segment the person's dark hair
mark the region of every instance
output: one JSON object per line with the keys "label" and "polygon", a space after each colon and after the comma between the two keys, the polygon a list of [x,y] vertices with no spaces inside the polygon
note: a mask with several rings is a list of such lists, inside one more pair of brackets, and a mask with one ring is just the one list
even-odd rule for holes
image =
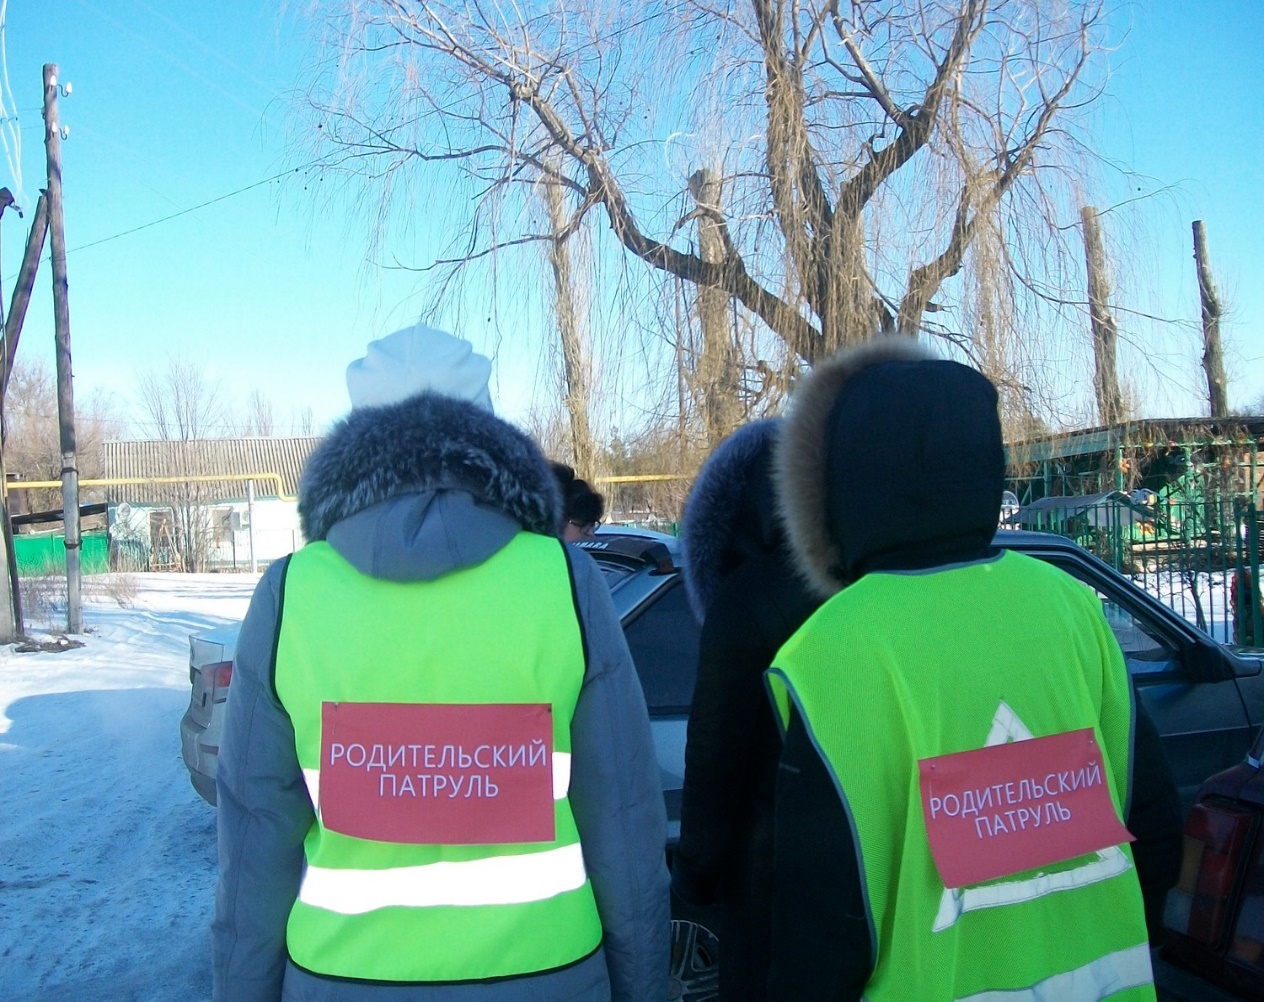
{"label": "person's dark hair", "polygon": [[562,496],[562,525],[558,528],[563,528],[568,522],[580,527],[592,525],[601,521],[605,510],[603,496],[591,488],[585,480],[577,477],[573,468],[563,463],[551,461],[550,465],[557,480]]}

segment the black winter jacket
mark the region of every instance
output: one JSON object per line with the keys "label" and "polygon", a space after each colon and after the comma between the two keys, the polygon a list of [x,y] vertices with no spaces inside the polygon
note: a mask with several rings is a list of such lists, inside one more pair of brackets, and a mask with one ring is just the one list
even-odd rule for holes
{"label": "black winter jacket", "polygon": [[[989,557],[998,519],[1004,464],[995,390],[977,373],[955,363],[934,359],[911,341],[902,338],[876,342],[821,363],[801,384],[776,449],[777,494],[798,568],[824,598],[871,572],[920,571]],[[769,998],[860,1000],[870,975],[874,950],[852,830],[837,785],[797,716],[791,715],[777,779],[773,957]],[[1132,792],[1127,823],[1136,840],[1133,851],[1152,939],[1160,922],[1164,895],[1179,873],[1181,846],[1179,801],[1155,728],[1138,703],[1134,729]]]}
{"label": "black winter jacket", "polygon": [[686,551],[686,580],[695,611],[703,620],[696,685],[688,731],[680,842],[673,863],[673,889],[690,906],[718,906],[721,949],[720,996],[724,1001],[765,998],[771,934],[773,805],[780,738],[762,678],[779,647],[795,632],[817,604],[793,571],[774,512],[768,461],[777,422],[769,421],[746,426],[721,444],[701,472],[687,506],[682,534]]}

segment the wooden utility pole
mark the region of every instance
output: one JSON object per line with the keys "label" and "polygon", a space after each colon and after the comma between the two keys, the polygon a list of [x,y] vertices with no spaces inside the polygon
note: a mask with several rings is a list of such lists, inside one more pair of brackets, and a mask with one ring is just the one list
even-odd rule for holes
{"label": "wooden utility pole", "polygon": [[1093,206],[1083,206],[1081,210],[1087,274],[1091,332],[1093,341],[1095,365],[1094,386],[1100,422],[1104,426],[1111,426],[1123,419],[1123,408],[1117,373],[1117,328],[1109,307],[1110,289],[1097,211]]}
{"label": "wooden utility pole", "polygon": [[1224,367],[1220,333],[1220,322],[1222,308],[1212,275],[1206,243],[1205,225],[1201,219],[1192,223],[1195,262],[1199,288],[1204,341],[1203,365],[1207,380],[1210,414],[1213,419],[1228,416],[1227,379]]}
{"label": "wooden utility pole", "polygon": [[82,633],[81,556],[78,477],[76,463],[76,442],[63,206],[60,145],[60,124],[58,116],[58,65],[46,63],[43,67],[46,160],[53,289],[60,442],[62,457],[62,500],[67,579],[67,633]]}
{"label": "wooden utility pole", "polygon": [[[3,393],[0,391],[0,528],[4,537],[0,541],[0,642],[6,643],[18,639],[23,631],[20,611],[19,586],[16,574],[16,558],[12,540],[12,529],[8,509],[7,479],[3,447],[6,436]],[[5,210],[15,203],[9,188],[5,187],[0,190],[0,221]],[[0,340],[0,349],[6,348],[6,343]],[[6,372],[8,358],[4,359]],[[0,316],[0,326],[4,322]],[[3,273],[0,268],[0,280]]]}
{"label": "wooden utility pole", "polygon": [[[3,322],[2,363],[0,367],[0,452],[4,448],[6,432],[3,409],[18,344],[48,227],[47,196],[41,191],[34,215],[17,281],[13,290],[8,313]],[[0,493],[0,503],[3,507],[2,515],[4,568],[0,573],[0,638],[18,637],[24,634],[24,619],[8,503],[6,467],[0,454],[0,478],[5,478]]]}
{"label": "wooden utility pole", "polygon": [[0,394],[6,393],[25,316],[34,284],[39,261],[42,254],[48,227],[48,200],[46,192],[40,192],[17,281],[12,293],[8,315],[4,322],[4,357],[3,378]]}

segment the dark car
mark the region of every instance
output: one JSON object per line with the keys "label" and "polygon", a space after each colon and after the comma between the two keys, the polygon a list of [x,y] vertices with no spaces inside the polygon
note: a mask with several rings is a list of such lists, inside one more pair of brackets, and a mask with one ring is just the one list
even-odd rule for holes
{"label": "dark car", "polygon": [[[1244,760],[1237,765],[1210,778],[1199,791],[1184,827],[1185,850],[1180,880],[1166,901],[1164,958],[1245,999],[1264,999],[1264,769],[1264,732]],[[1190,998],[1210,998],[1205,986]],[[1173,984],[1179,984],[1179,971],[1171,972]]]}
{"label": "dark car", "polygon": [[[1054,564],[1094,590],[1121,649],[1138,694],[1156,724],[1186,811],[1198,796],[1206,815],[1195,808],[1185,832],[1190,846],[1191,830],[1211,844],[1199,850],[1191,878],[1188,854],[1181,884],[1197,888],[1185,927],[1191,947],[1173,958],[1184,961],[1192,951],[1205,962],[1191,974],[1156,957],[1156,981],[1160,1002],[1215,1002],[1226,998],[1203,975],[1222,985],[1251,987],[1244,998],[1264,998],[1264,980],[1246,982],[1247,970],[1264,979],[1264,778],[1259,769],[1264,753],[1264,677],[1261,673],[1263,650],[1226,648],[1095,556],[1065,538],[1045,533],[1006,530],[996,534],[996,544]],[[668,852],[678,837],[686,728],[694,681],[699,629],[690,612],[677,565],[675,540],[610,532],[584,545],[606,573],[642,683],[651,715],[672,834]],[[718,944],[702,924],[679,924],[674,960],[685,984],[699,984]],[[1224,871],[1224,846],[1212,836],[1223,837],[1226,790],[1237,798],[1230,813],[1239,840],[1233,842],[1232,876]],[[1242,751],[1258,736],[1254,756],[1242,764]],[[1234,766],[1200,791],[1209,774]],[[1178,910],[1183,900],[1180,888],[1172,894]],[[1209,905],[1208,887],[1222,896]],[[1220,823],[1207,826],[1206,816]]]}
{"label": "dark car", "polygon": [[1211,775],[1238,763],[1264,724],[1264,677],[1261,673],[1263,651],[1223,646],[1102,561],[1063,537],[1035,532],[1003,531],[995,538],[998,544],[1054,564],[1094,589],[1101,600],[1108,621],[1121,646],[1138,695],[1154,720],[1180,793],[1183,811],[1188,811],[1200,786]]}
{"label": "dark car", "polygon": [[[1264,652],[1223,646],[1101,560],[1065,538],[1045,533],[1006,530],[996,534],[996,544],[1054,564],[1094,590],[1122,650],[1133,681],[1161,736],[1185,809],[1189,808],[1201,784],[1214,773],[1238,763],[1264,723]],[[652,720],[673,838],[678,835],[680,790],[683,783],[685,734],[695,675],[699,628],[690,612],[677,564],[676,541],[670,537],[625,531],[603,532],[583,545],[606,573],[643,686]]]}

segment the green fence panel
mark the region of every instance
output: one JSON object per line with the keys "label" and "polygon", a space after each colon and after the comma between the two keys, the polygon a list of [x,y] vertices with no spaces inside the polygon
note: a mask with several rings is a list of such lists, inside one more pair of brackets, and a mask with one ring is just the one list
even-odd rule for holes
{"label": "green fence panel", "polygon": [[1142,505],[1116,494],[1091,496],[1078,506],[1071,496],[1062,510],[1033,510],[1019,523],[1022,527],[1068,537],[1101,558],[1189,620],[1223,641],[1254,646],[1264,645],[1264,604],[1261,600],[1261,515],[1252,497],[1223,499],[1210,493],[1195,495],[1171,492]]}
{"label": "green fence panel", "polygon": [[[51,573],[65,573],[65,554],[64,537],[61,533],[15,534],[14,547],[19,575],[37,575]],[[86,575],[105,573],[109,571],[109,547],[106,531],[82,534],[81,561],[82,573]]]}

